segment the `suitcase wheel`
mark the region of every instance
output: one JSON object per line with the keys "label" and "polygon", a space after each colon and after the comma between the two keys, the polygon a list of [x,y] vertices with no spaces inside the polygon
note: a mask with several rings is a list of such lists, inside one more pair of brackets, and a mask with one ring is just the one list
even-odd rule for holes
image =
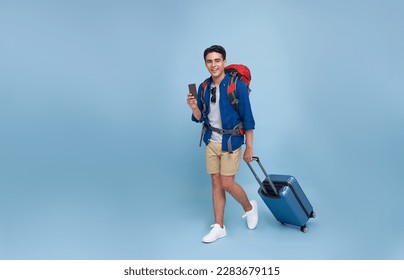
{"label": "suitcase wheel", "polygon": [[308,228],[308,227],[304,225],[305,226],[301,226],[300,229],[303,233],[307,233],[309,229]]}
{"label": "suitcase wheel", "polygon": [[313,210],[310,214],[310,218],[316,218],[316,214]]}

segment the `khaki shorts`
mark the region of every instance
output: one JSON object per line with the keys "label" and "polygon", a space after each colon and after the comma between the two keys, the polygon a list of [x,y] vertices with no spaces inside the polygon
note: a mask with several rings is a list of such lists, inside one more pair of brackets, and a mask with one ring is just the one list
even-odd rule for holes
{"label": "khaki shorts", "polygon": [[241,147],[231,153],[227,152],[222,152],[222,144],[220,143],[209,142],[206,148],[206,168],[208,174],[214,174],[219,173],[225,176],[230,176],[234,175],[238,172],[238,168],[240,163],[241,155]]}

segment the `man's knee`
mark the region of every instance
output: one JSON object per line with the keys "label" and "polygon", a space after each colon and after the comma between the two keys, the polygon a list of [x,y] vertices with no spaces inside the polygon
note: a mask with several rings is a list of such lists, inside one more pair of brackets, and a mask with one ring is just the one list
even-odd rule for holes
{"label": "man's knee", "polygon": [[213,188],[220,187],[221,187],[221,177],[220,173],[215,173],[217,174],[211,174],[212,184]]}
{"label": "man's knee", "polygon": [[228,192],[232,189],[234,182],[234,176],[222,176],[224,175],[220,176],[220,183],[223,189]]}

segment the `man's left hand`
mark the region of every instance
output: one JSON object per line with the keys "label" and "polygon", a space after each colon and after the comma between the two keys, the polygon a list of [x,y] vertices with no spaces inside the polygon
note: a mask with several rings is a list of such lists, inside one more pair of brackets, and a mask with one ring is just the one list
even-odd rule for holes
{"label": "man's left hand", "polygon": [[251,148],[247,147],[244,153],[244,154],[243,158],[245,162],[250,162],[252,161],[253,153],[253,149],[254,148],[250,147]]}

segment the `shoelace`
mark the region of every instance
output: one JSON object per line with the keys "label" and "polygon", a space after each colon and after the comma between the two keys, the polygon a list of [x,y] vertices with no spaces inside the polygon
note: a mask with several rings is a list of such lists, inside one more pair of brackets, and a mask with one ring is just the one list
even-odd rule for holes
{"label": "shoelace", "polygon": [[245,214],[241,217],[244,218],[245,218],[251,215],[253,210],[254,209],[251,210],[247,212],[245,212]]}
{"label": "shoelace", "polygon": [[219,228],[222,229],[220,226],[221,225],[215,224],[213,224],[209,227],[214,228],[216,226],[214,225],[218,225]]}

